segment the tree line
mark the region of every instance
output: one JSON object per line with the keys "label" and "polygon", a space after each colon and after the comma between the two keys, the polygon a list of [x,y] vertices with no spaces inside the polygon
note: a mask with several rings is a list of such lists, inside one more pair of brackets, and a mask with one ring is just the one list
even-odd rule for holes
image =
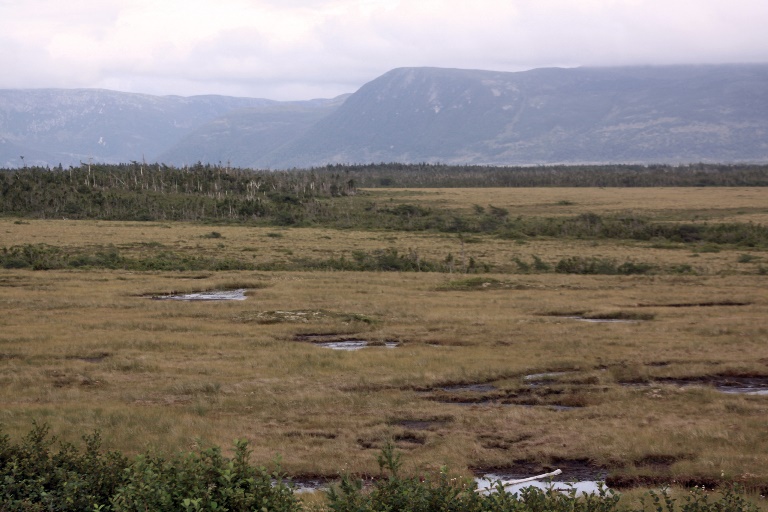
{"label": "tree line", "polygon": [[513,223],[504,209],[479,207],[473,215],[444,210],[427,210],[416,205],[404,204],[391,207],[365,201],[364,197],[354,200],[361,188],[408,187],[636,187],[768,186],[768,165],[728,165],[700,164],[684,166],[637,166],[633,165],[524,167],[451,166],[439,164],[411,164],[331,165],[326,167],[285,171],[259,171],[206,164],[182,167],[134,162],[114,165],[96,164],[76,167],[0,169],[0,215],[25,217],[118,220],[243,222],[272,225],[325,225],[331,227],[349,227],[462,232],[499,232],[510,238],[532,230],[520,218]]}
{"label": "tree line", "polygon": [[630,164],[600,165],[508,166],[463,165],[381,163],[365,165],[330,165],[313,171],[322,172],[345,173],[355,180],[359,187],[367,188],[388,187],[436,188],[507,187],[730,187],[736,186],[753,187],[768,186],[768,164],[710,164],[702,163],[683,165],[634,165]]}
{"label": "tree line", "polygon": [[179,168],[158,164],[134,163],[110,165],[84,165],[77,167],[48,169],[44,168],[0,169],[0,214],[60,218],[91,218],[117,220],[241,220],[267,218],[275,223],[294,224],[309,203],[317,199],[345,196],[356,193],[355,182],[344,173],[324,172],[261,172],[200,164],[190,167]]}

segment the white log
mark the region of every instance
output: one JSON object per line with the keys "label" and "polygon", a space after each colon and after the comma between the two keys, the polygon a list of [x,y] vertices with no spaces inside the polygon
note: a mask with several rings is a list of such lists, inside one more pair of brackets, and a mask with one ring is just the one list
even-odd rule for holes
{"label": "white log", "polygon": [[539,475],[522,479],[502,482],[502,485],[505,487],[519,484],[531,481],[534,481],[542,479],[556,476],[561,474],[563,472],[559,469],[552,472]]}
{"label": "white log", "polygon": [[[507,487],[519,484],[542,479],[556,476],[562,474],[562,470],[558,469],[552,472],[517,480],[503,481],[501,483],[503,487]],[[489,488],[485,489],[476,489],[476,492],[487,491],[492,491],[494,488]]]}

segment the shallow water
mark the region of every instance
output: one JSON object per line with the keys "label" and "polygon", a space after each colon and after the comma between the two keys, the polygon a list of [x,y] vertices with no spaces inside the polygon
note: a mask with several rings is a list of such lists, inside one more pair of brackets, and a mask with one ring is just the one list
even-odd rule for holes
{"label": "shallow water", "polygon": [[[543,490],[547,490],[551,487],[561,492],[568,492],[572,489],[576,490],[577,494],[590,494],[599,492],[599,484],[602,482],[594,481],[562,482],[558,481],[550,482],[546,479],[542,481],[536,481],[513,485],[505,487],[508,492],[515,493],[519,493],[521,489],[529,487],[535,487]],[[511,477],[503,475],[489,474],[475,479],[478,486],[478,491],[483,492],[492,492],[496,480],[510,480],[523,477]]]}
{"label": "shallow water", "polygon": [[332,341],[319,343],[315,343],[317,346],[334,350],[349,351],[356,351],[370,346],[373,347],[396,348],[398,344],[393,342],[387,342],[383,345],[370,345],[368,341],[364,340],[345,340],[341,341]]}
{"label": "shallow water", "polygon": [[330,487],[330,482],[323,480],[299,480],[297,481],[291,481],[292,488],[295,494],[302,494],[328,490]]}
{"label": "shallow water", "polygon": [[723,386],[719,386],[715,389],[724,393],[731,394],[741,394],[761,396],[768,396],[768,387],[739,387]]}
{"label": "shallow water", "polygon": [[334,350],[350,351],[354,351],[362,349],[368,346],[368,342],[364,340],[347,340],[343,341],[335,341],[319,343],[316,343],[317,346]]}
{"label": "shallow water", "polygon": [[575,316],[576,317],[562,317],[566,318],[584,322],[591,323],[637,323],[637,320],[618,319],[596,318],[587,318]]}
{"label": "shallow water", "polygon": [[[563,482],[557,481],[551,482],[547,480],[542,481],[536,481],[513,485],[504,488],[509,492],[514,493],[518,493],[523,489],[529,487],[535,487],[543,490],[547,490],[551,487],[558,491],[566,493],[572,489],[576,490],[577,494],[590,494],[599,492],[599,485],[602,484],[605,489],[604,482],[594,481]],[[295,493],[300,494],[327,490],[330,486],[331,482],[324,480],[302,480],[290,481]],[[493,492],[496,480],[507,480],[521,477],[510,477],[503,475],[488,474],[474,479],[477,484],[477,491],[486,493]]]}
{"label": "shallow water", "polygon": [[468,385],[461,385],[451,386],[440,388],[444,391],[449,392],[485,392],[494,391],[498,388],[491,384],[472,384]]}
{"label": "shallow water", "polygon": [[198,301],[241,301],[246,299],[245,289],[236,289],[238,290],[214,291],[198,292],[186,294],[181,294],[162,296],[156,296],[151,298],[158,300]]}
{"label": "shallow water", "polygon": [[522,378],[526,381],[548,381],[567,374],[574,373],[572,372],[548,372],[546,373],[540,373],[527,375]]}
{"label": "shallow water", "polygon": [[666,379],[658,381],[639,383],[623,383],[622,385],[628,387],[636,387],[647,388],[662,384],[670,385],[676,385],[682,388],[691,387],[704,387],[713,386],[718,392],[729,394],[738,394],[756,396],[768,396],[768,380],[764,377],[714,377],[710,379],[691,380],[687,379]]}

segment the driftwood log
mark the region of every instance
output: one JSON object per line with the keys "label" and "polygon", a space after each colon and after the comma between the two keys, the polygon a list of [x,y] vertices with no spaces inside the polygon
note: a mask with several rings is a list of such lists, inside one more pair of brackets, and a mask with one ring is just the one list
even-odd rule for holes
{"label": "driftwood log", "polygon": [[559,469],[556,469],[555,471],[517,480],[502,481],[502,486],[506,487],[528,482],[539,480],[556,476],[561,474],[563,472]]}

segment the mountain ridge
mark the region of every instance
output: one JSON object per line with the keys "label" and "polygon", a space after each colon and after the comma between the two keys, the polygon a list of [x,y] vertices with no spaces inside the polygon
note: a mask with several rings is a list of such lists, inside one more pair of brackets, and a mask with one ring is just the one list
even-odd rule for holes
{"label": "mountain ridge", "polygon": [[[356,92],[336,98],[290,102],[211,95],[186,97],[141,95],[102,90],[46,90],[48,98],[37,90],[0,90],[0,166],[40,165],[75,164],[86,159],[112,163],[148,159],[176,165],[228,162],[235,166],[274,169],[377,162],[519,165],[601,163],[768,162],[768,64],[707,65],[586,68],[542,68],[521,72],[511,72],[425,67],[395,68],[363,85]],[[13,92],[28,99],[13,98]]]}
{"label": "mountain ridge", "polygon": [[[753,159],[764,161],[768,153],[763,138],[768,128],[768,66],[704,67],[542,69],[519,73],[413,68],[395,69],[366,84],[315,130],[320,138],[295,141],[294,146],[311,148],[313,158],[326,164],[346,161],[419,161],[448,163],[537,164],[600,162],[672,162]],[[740,95],[724,94],[724,89],[744,82],[727,77],[735,71],[745,73],[750,80],[757,74],[757,108],[752,104],[740,110],[736,108]],[[750,150],[723,143],[737,131],[736,141]],[[306,151],[293,159],[294,166],[307,163]],[[719,89],[696,91],[700,80]],[[418,141],[397,152],[402,141]],[[361,116],[376,117],[361,124]],[[408,97],[399,92],[408,87]]]}

